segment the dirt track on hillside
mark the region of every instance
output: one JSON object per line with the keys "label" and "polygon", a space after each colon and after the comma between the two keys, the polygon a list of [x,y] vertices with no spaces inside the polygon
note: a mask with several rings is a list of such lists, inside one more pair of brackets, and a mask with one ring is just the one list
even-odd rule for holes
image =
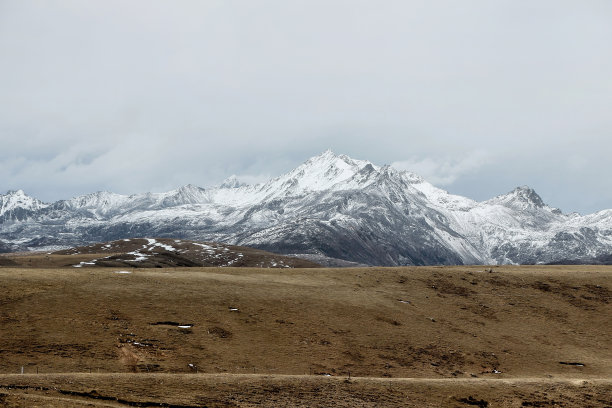
{"label": "dirt track on hillside", "polygon": [[80,407],[85,406],[121,407],[132,406],[197,407],[272,407],[285,406],[308,407],[451,407],[609,407],[612,384],[610,380],[516,378],[508,379],[430,379],[342,378],[308,376],[205,374],[182,375],[178,374],[67,374],[63,375],[0,375],[0,402],[8,406]]}

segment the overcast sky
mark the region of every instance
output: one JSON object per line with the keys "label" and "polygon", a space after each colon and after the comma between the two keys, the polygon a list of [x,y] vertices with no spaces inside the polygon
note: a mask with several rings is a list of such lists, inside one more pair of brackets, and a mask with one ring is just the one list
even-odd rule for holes
{"label": "overcast sky", "polygon": [[547,203],[568,212],[588,213],[612,207],[612,1],[514,0],[333,1],[304,0],[92,1],[0,0],[0,193],[16,188],[47,202],[100,190],[128,193],[169,190],[190,183],[204,187],[215,185],[234,173],[249,183],[282,174],[325,149],[416,172],[439,187],[480,201],[526,184],[534,188]]}

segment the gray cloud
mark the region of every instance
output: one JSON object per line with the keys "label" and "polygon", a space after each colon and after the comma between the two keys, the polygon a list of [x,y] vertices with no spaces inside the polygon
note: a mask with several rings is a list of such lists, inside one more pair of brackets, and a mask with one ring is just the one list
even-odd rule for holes
{"label": "gray cloud", "polygon": [[612,4],[607,0],[583,2],[552,0],[529,2],[483,0],[460,4],[453,1],[263,1],[48,1],[0,1],[0,142],[1,191],[17,187],[48,201],[101,189],[127,193],[170,189],[182,184],[214,185],[233,173],[255,180],[285,171],[327,148],[378,163],[402,163],[454,192],[482,200],[523,184],[533,185],[552,206],[586,212],[612,207],[611,167],[604,153],[611,151],[612,107]]}
{"label": "gray cloud", "polygon": [[451,185],[458,179],[466,174],[474,173],[490,163],[492,159],[490,155],[483,151],[474,151],[466,156],[459,158],[434,158],[430,157],[422,158],[413,157],[403,161],[394,162],[390,165],[397,169],[410,171],[419,175],[431,183],[437,186],[446,186]]}

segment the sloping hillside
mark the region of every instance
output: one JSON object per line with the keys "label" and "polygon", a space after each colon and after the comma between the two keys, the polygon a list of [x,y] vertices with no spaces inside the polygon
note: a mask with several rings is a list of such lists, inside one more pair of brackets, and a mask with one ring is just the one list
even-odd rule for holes
{"label": "sloping hillside", "polygon": [[[62,384],[60,389],[91,393],[92,389],[105,396],[119,396],[126,399],[198,406],[198,402],[210,406],[253,406],[261,396],[274,397],[276,386],[287,404],[295,405],[303,398],[332,398],[332,394],[299,394],[317,389],[316,378],[376,377],[379,384],[358,392],[359,400],[336,401],[337,406],[406,406],[398,395],[410,395],[410,385],[384,379],[419,378],[433,390],[440,380],[464,380],[442,390],[453,406],[463,406],[459,399],[487,400],[491,406],[556,406],[554,401],[563,401],[565,407],[583,407],[587,394],[591,395],[590,406],[603,407],[602,387],[592,385],[612,377],[612,337],[610,331],[612,269],[608,266],[584,267],[533,266],[529,267],[507,267],[295,269],[213,268],[136,269],[104,268],[28,269],[0,268],[0,372],[14,377],[0,377],[0,393],[10,392],[1,385],[45,381],[35,373],[50,375],[49,381],[61,381],[56,373],[125,373],[112,387],[94,385],[94,379]],[[150,374],[194,375],[194,387],[185,385],[180,395],[163,388],[175,380],[150,376],[156,388],[136,388],[128,373],[138,376]],[[262,377],[242,382],[254,387],[228,386],[235,375],[306,375],[305,380]],[[199,374],[216,375],[215,386],[230,392],[209,392],[195,386]],[[349,385],[340,382],[320,382],[319,389],[331,393]],[[31,379],[17,377],[22,366]],[[511,388],[527,380],[527,388]],[[492,380],[500,393],[491,393]]]}
{"label": "sloping hillside", "polygon": [[115,267],[138,268],[182,267],[230,267],[287,268],[299,267],[304,268],[321,267],[317,263],[299,258],[285,256],[252,248],[207,242],[207,243],[186,240],[146,238],[142,239],[127,239],[95,244],[48,253],[25,253],[0,255],[0,266],[55,267],[73,266],[78,268],[87,267]]}

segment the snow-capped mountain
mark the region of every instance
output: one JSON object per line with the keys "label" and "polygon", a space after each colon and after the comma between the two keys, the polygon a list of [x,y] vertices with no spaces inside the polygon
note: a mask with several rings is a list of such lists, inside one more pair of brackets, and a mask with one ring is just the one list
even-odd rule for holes
{"label": "snow-capped mountain", "polygon": [[373,265],[474,264],[558,262],[562,260],[585,261],[612,254],[612,209],[588,215],[566,214],[545,204],[535,191],[527,187],[519,187],[511,192],[482,202],[451,194],[430,184],[416,174],[370,163],[328,151],[307,161],[288,173],[261,184],[247,185],[232,176],[219,186],[208,189],[188,185],[166,193],[149,193],[126,196],[107,192],[100,192],[47,204],[27,196],[21,191],[0,195],[0,248],[23,249],[81,245],[86,243],[138,237],[168,237],[221,242],[255,247],[281,253],[333,258]]}
{"label": "snow-capped mountain", "polygon": [[25,220],[39,210],[46,207],[47,205],[36,199],[26,195],[23,190],[18,190],[16,191],[10,191],[5,195],[0,195],[0,222],[8,221],[12,220],[17,221]]}

